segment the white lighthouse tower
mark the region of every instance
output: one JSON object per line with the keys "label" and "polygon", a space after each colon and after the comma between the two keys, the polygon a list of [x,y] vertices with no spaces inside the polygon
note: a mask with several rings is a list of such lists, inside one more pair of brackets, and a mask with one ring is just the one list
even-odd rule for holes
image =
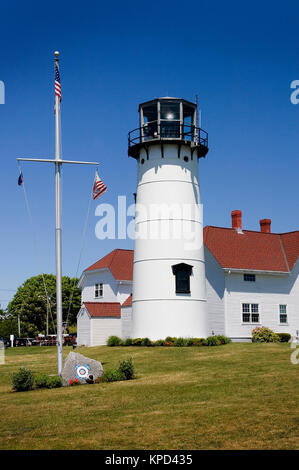
{"label": "white lighthouse tower", "polygon": [[197,127],[197,104],[178,98],[163,97],[139,105],[140,126],[129,133],[129,155],[137,160],[138,168],[138,179],[136,199],[136,216],[135,221],[136,233],[134,257],[133,284],[132,338],[147,337],[154,340],[168,336],[181,337],[207,337],[207,318],[202,216],[198,178],[198,160],[208,153],[208,137],[206,132]]}

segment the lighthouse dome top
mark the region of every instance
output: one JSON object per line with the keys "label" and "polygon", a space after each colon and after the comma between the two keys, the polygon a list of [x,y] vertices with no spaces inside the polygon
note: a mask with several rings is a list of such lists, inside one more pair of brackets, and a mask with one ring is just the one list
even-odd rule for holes
{"label": "lighthouse dome top", "polygon": [[141,108],[145,107],[153,103],[158,102],[167,102],[167,101],[175,103],[179,103],[181,102],[187,104],[185,105],[189,105],[195,109],[196,109],[196,104],[190,101],[186,100],[182,98],[176,97],[164,96],[166,97],[156,97],[153,99],[139,104],[139,113],[141,109]]}
{"label": "lighthouse dome top", "polygon": [[198,157],[202,157],[206,155],[208,151],[208,134],[198,126],[197,105],[181,98],[169,97],[160,97],[144,102],[139,105],[139,127],[129,132],[128,145],[129,143],[128,155],[138,159],[140,149],[149,145],[168,143],[172,143],[181,145],[183,143],[193,148],[193,150],[197,150]]}

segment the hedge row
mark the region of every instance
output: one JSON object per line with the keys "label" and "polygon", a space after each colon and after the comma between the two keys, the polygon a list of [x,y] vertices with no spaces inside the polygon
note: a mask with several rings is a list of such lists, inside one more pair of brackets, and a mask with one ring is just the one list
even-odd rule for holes
{"label": "hedge row", "polygon": [[117,336],[110,336],[107,341],[107,346],[113,347],[114,346],[145,346],[149,347],[156,346],[172,346],[176,347],[195,346],[216,346],[226,344],[230,342],[230,339],[226,337],[221,335],[211,336],[205,339],[203,338],[187,338],[179,337],[179,338],[167,336],[164,340],[160,339],[152,342],[149,338],[137,338],[133,339],[129,338],[123,341]]}
{"label": "hedge row", "polygon": [[13,390],[18,392],[21,391],[26,391],[31,390],[35,388],[57,388],[62,386],[62,381],[61,377],[57,376],[49,376],[46,374],[42,374],[36,377],[35,377],[30,369],[24,368],[20,368],[18,372],[15,372],[12,376],[12,386]]}

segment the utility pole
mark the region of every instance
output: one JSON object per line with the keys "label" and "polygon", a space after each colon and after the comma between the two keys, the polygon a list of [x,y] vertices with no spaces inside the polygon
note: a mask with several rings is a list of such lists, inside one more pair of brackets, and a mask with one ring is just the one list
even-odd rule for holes
{"label": "utility pole", "polygon": [[54,163],[55,167],[55,219],[56,241],[56,301],[57,323],[57,371],[58,375],[61,375],[63,367],[63,346],[62,323],[62,249],[61,238],[62,234],[61,221],[61,168],[63,163],[70,164],[79,164],[98,165],[98,162],[90,162],[63,160],[61,158],[61,131],[60,110],[61,94],[59,70],[59,51],[54,52],[55,59],[55,159],[21,158],[17,158],[18,161],[24,161],[50,163]]}
{"label": "utility pole", "polygon": [[46,309],[46,337],[48,337],[49,333],[49,327],[48,323],[49,317],[49,307],[50,297],[47,296]]}

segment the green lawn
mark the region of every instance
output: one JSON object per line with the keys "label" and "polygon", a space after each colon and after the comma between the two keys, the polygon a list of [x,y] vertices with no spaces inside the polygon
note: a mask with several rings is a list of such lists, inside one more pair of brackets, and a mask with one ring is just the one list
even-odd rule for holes
{"label": "green lawn", "polygon": [[[36,390],[16,393],[11,391],[10,379],[12,372],[24,365],[36,372],[56,373],[56,348],[39,347],[6,349],[6,365],[0,365],[0,449],[225,449],[299,449],[299,415],[298,411],[299,367],[290,363],[291,347],[287,344],[240,344],[212,347],[191,347],[177,348],[157,347],[77,348],[79,352],[102,362],[104,369],[118,366],[119,361],[132,356],[136,371],[136,379],[131,381],[98,384],[49,390]],[[65,348],[65,356],[71,349]]]}

